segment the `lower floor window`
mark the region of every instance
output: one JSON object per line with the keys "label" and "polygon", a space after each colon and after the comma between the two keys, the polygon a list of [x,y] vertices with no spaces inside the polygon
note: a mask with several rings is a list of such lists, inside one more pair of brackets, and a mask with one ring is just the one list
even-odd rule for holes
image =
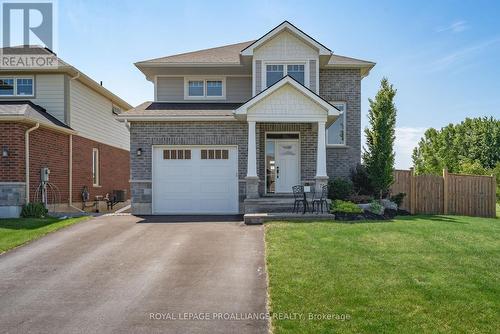
{"label": "lower floor window", "polygon": [[332,145],[345,145],[346,125],[346,102],[332,102],[331,104],[337,108],[340,112],[339,117],[328,127],[326,132],[327,134],[327,144]]}
{"label": "lower floor window", "polygon": [[94,148],[92,152],[92,172],[93,184],[94,186],[98,186],[100,184],[99,175],[99,150],[96,148]]}
{"label": "lower floor window", "polygon": [[227,160],[229,157],[229,151],[226,149],[202,149],[201,152],[201,159],[204,160],[208,159],[209,160],[222,160],[220,159]]}
{"label": "lower floor window", "polygon": [[191,158],[191,150],[174,149],[171,149],[167,150],[163,150],[163,159],[166,160],[190,160]]}

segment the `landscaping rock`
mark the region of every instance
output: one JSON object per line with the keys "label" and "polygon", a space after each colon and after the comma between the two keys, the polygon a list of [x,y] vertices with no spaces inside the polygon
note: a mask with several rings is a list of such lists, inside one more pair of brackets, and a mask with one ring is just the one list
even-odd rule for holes
{"label": "landscaping rock", "polygon": [[398,208],[397,204],[388,199],[382,199],[380,202],[381,205],[386,209],[397,210]]}

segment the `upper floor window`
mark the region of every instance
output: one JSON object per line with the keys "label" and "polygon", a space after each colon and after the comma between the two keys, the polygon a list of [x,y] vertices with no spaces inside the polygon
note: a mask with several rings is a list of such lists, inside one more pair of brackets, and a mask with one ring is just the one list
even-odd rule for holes
{"label": "upper floor window", "polygon": [[185,99],[219,99],[224,98],[225,92],[225,79],[215,79],[209,78],[211,79],[185,79]]}
{"label": "upper floor window", "polygon": [[194,81],[189,81],[189,96],[193,96],[191,97],[198,96],[204,96],[204,81],[196,81],[192,80]]}
{"label": "upper floor window", "polygon": [[278,81],[282,78],[287,75],[291,76],[293,78],[303,85],[305,84],[305,66],[302,64],[290,64],[286,65],[278,64],[274,64],[270,65],[266,65],[266,88],[272,85]]}
{"label": "upper floor window", "polygon": [[222,81],[220,80],[208,80],[206,81],[207,87],[207,96],[219,96],[219,97],[223,95],[222,90]]}
{"label": "upper floor window", "polygon": [[272,85],[281,79],[284,75],[284,66],[282,65],[267,65],[266,68],[266,83],[267,87],[271,86]]}
{"label": "upper floor window", "polygon": [[33,78],[31,77],[28,78],[24,77],[0,77],[0,96],[33,96]]}
{"label": "upper floor window", "polygon": [[299,82],[303,85],[304,85],[305,80],[304,69],[304,65],[287,65],[287,74]]}
{"label": "upper floor window", "polygon": [[333,146],[337,145],[338,146],[346,144],[345,138],[346,134],[346,102],[331,102],[331,104],[340,110],[340,116],[328,127],[326,132],[327,134],[327,144]]}

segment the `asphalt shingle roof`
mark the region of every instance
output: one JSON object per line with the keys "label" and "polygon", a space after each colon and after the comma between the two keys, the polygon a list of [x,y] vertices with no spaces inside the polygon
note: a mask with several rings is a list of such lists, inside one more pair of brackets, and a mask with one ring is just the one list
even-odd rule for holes
{"label": "asphalt shingle roof", "polygon": [[71,129],[71,128],[47,112],[44,108],[29,101],[19,100],[21,101],[0,101],[0,116],[10,116],[25,117],[34,121],[46,124],[56,125],[67,129]]}

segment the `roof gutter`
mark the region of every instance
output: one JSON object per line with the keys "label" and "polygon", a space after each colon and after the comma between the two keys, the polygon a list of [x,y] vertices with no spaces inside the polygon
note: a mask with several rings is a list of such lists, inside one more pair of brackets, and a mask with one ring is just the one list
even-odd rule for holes
{"label": "roof gutter", "polygon": [[223,116],[155,116],[131,115],[123,116],[116,116],[117,120],[124,122],[143,121],[202,121],[236,121],[236,119],[233,115]]}
{"label": "roof gutter", "polygon": [[33,124],[39,124],[40,127],[48,128],[53,130],[56,131],[69,134],[77,134],[77,131],[59,126],[55,125],[52,125],[48,123],[42,123],[36,120],[27,117],[21,116],[0,116],[0,121],[11,122],[19,122]]}

